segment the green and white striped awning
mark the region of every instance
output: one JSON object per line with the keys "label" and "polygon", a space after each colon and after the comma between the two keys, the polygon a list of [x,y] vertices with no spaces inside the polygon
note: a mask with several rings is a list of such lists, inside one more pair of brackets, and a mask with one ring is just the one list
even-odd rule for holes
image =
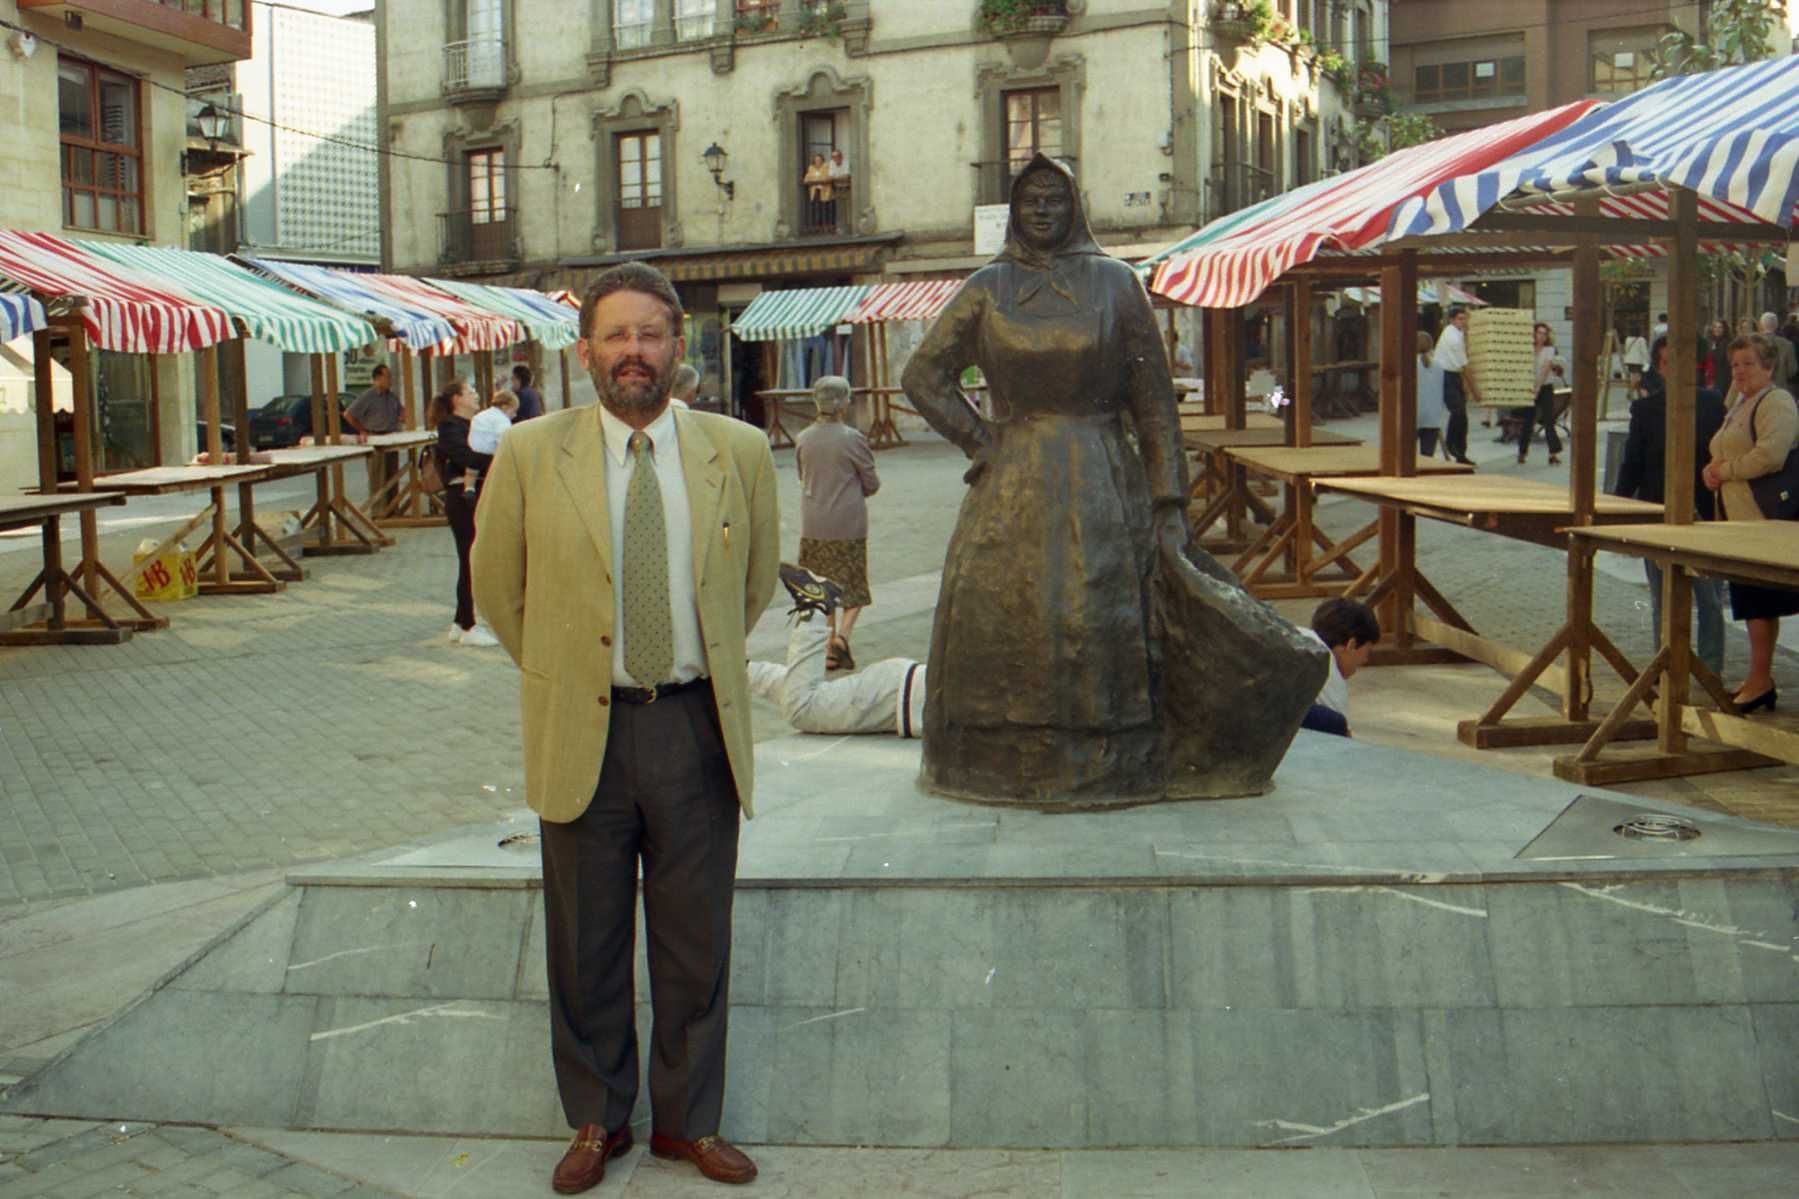
{"label": "green and white striped awning", "polygon": [[802,288],[766,291],[758,295],[731,326],[731,333],[742,340],[769,340],[807,338],[826,331],[845,320],[859,305],[872,289],[870,284],[820,288]]}
{"label": "green and white striped awning", "polygon": [[574,343],[579,337],[579,312],[556,302],[541,293],[520,289],[430,277],[424,280],[429,285],[458,297],[471,304],[514,319],[524,326],[531,339],[540,343],[546,350],[558,351]]}
{"label": "green and white striped awning", "polygon": [[213,254],[170,247],[125,244],[83,240],[75,243],[81,250],[144,273],[185,294],[225,311],[253,338],[295,353],[333,353],[377,342],[380,335],[369,321],[300,295]]}

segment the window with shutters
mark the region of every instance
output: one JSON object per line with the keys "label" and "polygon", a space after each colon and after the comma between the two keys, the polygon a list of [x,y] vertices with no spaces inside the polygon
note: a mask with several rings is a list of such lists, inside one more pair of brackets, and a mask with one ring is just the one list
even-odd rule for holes
{"label": "window with shutters", "polygon": [[71,228],[133,234],[145,234],[140,93],[137,79],[67,56],[58,58],[58,92],[64,224]]}
{"label": "window with shutters", "polygon": [[659,248],[661,240],[662,179],[662,145],[659,131],[620,133],[615,136],[615,159],[617,167],[617,233],[619,251]]}

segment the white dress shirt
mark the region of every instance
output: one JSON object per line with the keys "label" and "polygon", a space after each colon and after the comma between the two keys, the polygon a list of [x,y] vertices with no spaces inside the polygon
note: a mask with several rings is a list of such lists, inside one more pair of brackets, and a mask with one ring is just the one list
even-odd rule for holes
{"label": "white dress shirt", "polygon": [[[1340,671],[1334,653],[1330,653],[1329,672],[1314,702],[1340,714],[1347,721],[1349,717],[1349,689],[1347,680]],[[1305,633],[1329,650],[1328,646],[1314,630],[1302,629]]]}
{"label": "white dress shirt", "polygon": [[1466,368],[1468,361],[1465,339],[1463,333],[1453,322],[1444,327],[1437,341],[1433,357],[1435,364],[1447,372],[1460,373]]}
{"label": "white dress shirt", "polygon": [[670,405],[643,431],[652,441],[652,455],[660,487],[665,525],[673,640],[673,663],[671,679],[635,680],[625,668],[625,631],[622,574],[628,489],[636,467],[627,447],[633,429],[599,405],[606,455],[605,483],[610,521],[614,583],[614,631],[612,651],[612,678],[614,686],[645,687],[689,680],[709,674],[701,631],[694,568],[690,501],[685,483],[674,410]]}

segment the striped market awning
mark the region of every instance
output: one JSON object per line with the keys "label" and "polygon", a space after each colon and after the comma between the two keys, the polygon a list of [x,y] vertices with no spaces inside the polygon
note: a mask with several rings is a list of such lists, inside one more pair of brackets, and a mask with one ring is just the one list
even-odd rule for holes
{"label": "striped market awning", "polygon": [[961,287],[963,282],[959,279],[932,279],[874,285],[847,319],[851,323],[865,323],[892,320],[931,320],[937,316]]}
{"label": "striped market awning", "polygon": [[414,350],[428,349],[458,336],[458,329],[442,316],[363,286],[362,282],[372,275],[339,271],[312,265],[239,255],[235,259],[247,267],[303,293],[388,326],[393,336]]}
{"label": "striped market awning", "polygon": [[40,302],[28,294],[12,294],[0,293],[0,342],[7,342],[46,327],[46,315]]}
{"label": "striped market awning", "polygon": [[75,305],[92,343],[99,348],[126,353],[175,353],[196,350],[237,336],[225,310],[168,289],[141,272],[91,255],[71,242],[47,233],[0,230],[0,276],[44,299],[67,299]]}
{"label": "striped market awning", "polygon": [[[1419,304],[1458,305],[1473,307],[1487,307],[1489,302],[1451,283],[1433,282],[1420,282],[1417,291]],[[1343,288],[1344,297],[1358,304],[1367,305],[1379,304],[1381,300],[1380,289],[1352,286]]]}
{"label": "striped market awning", "polygon": [[731,326],[732,335],[744,340],[767,340],[805,338],[824,332],[845,321],[872,289],[866,285],[820,288],[804,288],[764,291],[756,297]]}
{"label": "striped market awning", "polygon": [[431,286],[495,314],[511,318],[523,325],[531,340],[537,341],[547,350],[558,351],[574,343],[579,335],[577,311],[555,301],[541,293],[524,289],[433,278],[423,280]]}
{"label": "striped market awning", "polygon": [[497,350],[529,338],[524,326],[518,319],[484,309],[412,277],[399,275],[359,274],[354,278],[371,291],[387,295],[394,300],[440,316],[456,330],[455,336],[437,347],[445,353],[471,353]]}
{"label": "striped market awning", "polygon": [[[1622,218],[1667,219],[1670,186],[1695,191],[1700,221],[1793,225],[1799,193],[1799,57],[1782,58],[1666,80],[1592,112],[1543,138],[1484,165],[1459,171],[1399,207],[1390,218],[1391,237],[1422,236],[1463,231],[1504,200],[1596,189],[1627,189],[1598,198],[1601,214]],[[1572,213],[1571,202],[1532,204],[1534,213]],[[1615,252],[1640,255],[1666,253],[1664,247],[1619,245]]]}
{"label": "striped market awning", "polygon": [[1222,218],[1158,254],[1150,289],[1177,302],[1195,306],[1225,308],[1249,304],[1294,265],[1311,261],[1324,252],[1367,250],[1386,240],[1391,216],[1403,203],[1424,195],[1447,180],[1485,168],[1565,128],[1595,107],[1595,101],[1583,101],[1401,150],[1357,170],[1313,183]]}
{"label": "striped market awning", "polygon": [[369,321],[305,297],[214,254],[165,247],[78,240],[74,244],[89,253],[150,275],[225,310],[240,323],[248,336],[296,353],[334,353],[377,342],[380,337]]}

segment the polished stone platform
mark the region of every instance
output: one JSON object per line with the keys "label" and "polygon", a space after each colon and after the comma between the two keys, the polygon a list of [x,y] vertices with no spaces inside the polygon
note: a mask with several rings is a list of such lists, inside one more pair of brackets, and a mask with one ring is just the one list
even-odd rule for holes
{"label": "polished stone platform", "polygon": [[[1799,833],[1607,792],[1302,733],[1265,797],[1055,815],[959,805],[915,790],[919,744],[890,738],[790,738],[758,746],[758,818],[745,827],[736,910],[727,1135],[752,1143],[1018,1147],[1499,1144],[1751,1140],[1799,1137]],[[8,1097],[12,1112],[375,1131],[558,1137],[564,1130],[549,1072],[534,820],[526,812],[505,823],[292,876],[292,889]],[[1634,822],[1652,831],[1691,839],[1626,838],[1612,830]]]}

